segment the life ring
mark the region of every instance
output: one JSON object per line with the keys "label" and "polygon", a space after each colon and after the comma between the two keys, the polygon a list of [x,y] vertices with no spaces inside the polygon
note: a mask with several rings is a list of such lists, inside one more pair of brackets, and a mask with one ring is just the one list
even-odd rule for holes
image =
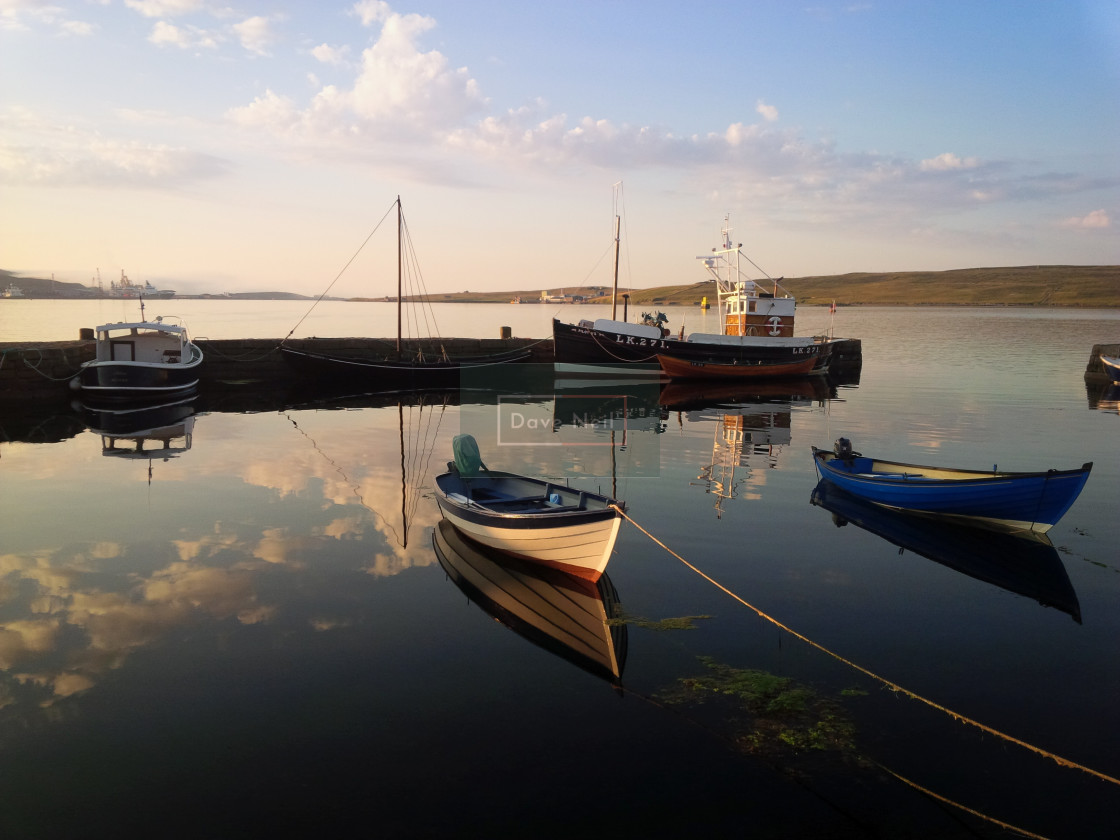
{"label": "life ring", "polygon": [[782,322],[780,316],[772,316],[766,320],[771,327],[767,334],[773,336],[777,336],[781,334]]}

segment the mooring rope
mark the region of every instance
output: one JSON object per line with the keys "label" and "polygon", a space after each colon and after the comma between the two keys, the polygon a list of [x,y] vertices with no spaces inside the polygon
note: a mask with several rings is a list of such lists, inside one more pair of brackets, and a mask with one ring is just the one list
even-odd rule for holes
{"label": "mooring rope", "polygon": [[1019,746],[1029,751],[1052,760],[1061,766],[1082,771],[1103,781],[1120,786],[1120,780],[1031,744],[948,708],[877,674],[829,649],[789,627],[748,602],[686,560],[630,517],[617,505],[611,505],[620,515],[667,552],[704,579],[764,619],[803,642],[884,685],[891,690],[923,703],[943,713],[960,722],[970,725],[996,737]]}

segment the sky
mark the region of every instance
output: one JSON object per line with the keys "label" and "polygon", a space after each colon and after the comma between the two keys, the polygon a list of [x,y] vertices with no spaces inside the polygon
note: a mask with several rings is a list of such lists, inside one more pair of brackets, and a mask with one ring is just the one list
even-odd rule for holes
{"label": "sky", "polygon": [[381,221],[399,194],[427,292],[529,290],[612,283],[615,215],[621,218],[620,285],[637,288],[693,283],[706,277],[696,258],[718,245],[725,218],[750,259],[770,277],[1045,264],[1120,264],[1120,8],[1118,0],[895,0],[891,2],[584,0],[542,4],[511,0],[397,0],[250,2],[239,0],[0,0],[0,269],[80,283],[121,276],[185,293],[272,291],[377,296],[396,292],[395,225]]}

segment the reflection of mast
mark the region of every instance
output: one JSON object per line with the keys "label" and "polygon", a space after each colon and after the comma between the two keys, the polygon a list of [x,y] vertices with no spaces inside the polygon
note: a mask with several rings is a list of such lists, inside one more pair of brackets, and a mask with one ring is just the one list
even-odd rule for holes
{"label": "reflection of mast", "polygon": [[[381,519],[387,531],[402,548],[407,548],[409,524],[419,503],[419,493],[409,494],[411,476],[415,488],[415,479],[428,473],[435,438],[438,433],[438,423],[434,430],[430,429],[432,411],[428,413],[424,434],[413,437],[413,422],[405,423],[403,400],[398,400],[398,411],[401,475],[401,531],[397,530],[388,518],[367,504],[361,492],[360,484],[352,479],[343,467],[323,450],[318,443],[289,415],[288,419],[298,431],[309,440],[315,450],[329,463],[348,485],[361,506]],[[410,414],[412,408],[416,406],[422,421],[428,398],[428,394],[417,394],[415,406],[409,402]],[[440,408],[446,408],[449,393],[443,393]],[[408,431],[407,440],[405,433],[406,427]]]}
{"label": "reflection of mast", "polygon": [[405,456],[403,403],[398,401],[399,426],[400,430],[399,436],[401,457],[401,511],[403,527],[403,537],[402,548],[407,548],[408,533],[406,500],[407,494],[407,482]]}

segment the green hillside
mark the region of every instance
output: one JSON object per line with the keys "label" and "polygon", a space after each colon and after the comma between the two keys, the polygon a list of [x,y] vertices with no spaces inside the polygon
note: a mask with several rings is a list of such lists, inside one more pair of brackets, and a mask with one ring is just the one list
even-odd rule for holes
{"label": "green hillside", "polygon": [[[1120,266],[1042,266],[1033,266],[880,273],[855,273],[782,279],[782,287],[804,305],[827,305],[834,301],[839,305],[986,305],[1120,308]],[[711,281],[692,284],[628,290],[630,306],[698,305],[706,295],[714,304],[715,288]],[[92,291],[83,285],[19,276],[0,270],[0,285],[4,288],[14,280],[28,297],[87,297]],[[428,295],[431,302],[508,302],[518,297],[525,303],[540,303],[540,289],[509,292],[465,292]],[[564,287],[565,294],[583,296],[590,302],[609,302],[609,292],[599,287]],[[251,297],[300,297],[289,293],[266,293]],[[234,293],[230,297],[250,297]]]}

